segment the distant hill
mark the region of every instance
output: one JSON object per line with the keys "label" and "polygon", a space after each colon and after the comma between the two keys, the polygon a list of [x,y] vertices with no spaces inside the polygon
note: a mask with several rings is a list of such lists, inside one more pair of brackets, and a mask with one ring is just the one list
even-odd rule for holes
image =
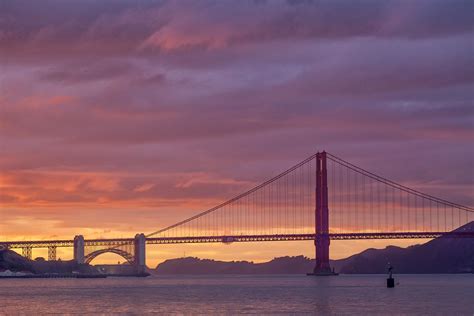
{"label": "distant hill", "polygon": [[[398,273],[452,273],[469,272],[474,271],[474,238],[469,238],[459,239],[444,237],[439,237],[424,244],[404,248],[389,246],[384,249],[368,249],[360,253],[344,259],[335,261],[333,266],[342,273],[384,273],[388,262],[392,264]],[[455,231],[474,231],[474,222],[470,222]]]}
{"label": "distant hill", "polygon": [[301,256],[295,257],[286,257],[276,258],[269,262],[263,263],[256,263],[245,261],[238,261],[226,262],[207,259],[202,259],[191,257],[167,260],[157,266],[154,273],[163,274],[299,274],[308,272],[312,269],[314,260]]}
{"label": "distant hill", "polygon": [[[384,249],[368,249],[360,253],[341,260],[334,260],[330,263],[338,272],[349,274],[386,273],[388,261],[394,266],[397,273],[451,273],[474,272],[474,238],[457,239],[444,237],[440,237],[422,245],[418,245],[404,248],[389,246]],[[264,263],[256,263],[245,261],[237,261],[227,262],[195,258],[191,257],[167,260],[156,267],[153,273],[162,274],[303,274],[311,271],[314,266],[314,260],[301,256],[295,257],[280,257]],[[474,221],[456,230],[459,231],[474,231]]]}

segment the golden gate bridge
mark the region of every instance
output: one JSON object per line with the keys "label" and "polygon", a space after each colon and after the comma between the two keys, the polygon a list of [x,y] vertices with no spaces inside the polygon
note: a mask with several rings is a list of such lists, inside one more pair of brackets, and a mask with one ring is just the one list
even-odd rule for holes
{"label": "golden gate bridge", "polygon": [[474,220],[474,209],[436,197],[402,185],[363,169],[327,152],[318,152],[278,175],[243,193],[210,209],[179,222],[146,235],[138,234],[133,238],[97,239],[85,239],[81,234],[71,240],[12,241],[0,242],[0,247],[22,250],[22,255],[31,259],[33,248],[48,248],[48,260],[56,260],[56,247],[74,247],[74,259],[79,263],[88,263],[101,254],[110,252],[120,255],[131,264],[145,267],[145,244],[216,243],[311,240],[315,242],[316,256],[315,274],[331,274],[329,263],[329,246],[331,240],[434,238],[443,236],[448,238],[474,238],[474,232],[461,227]]}

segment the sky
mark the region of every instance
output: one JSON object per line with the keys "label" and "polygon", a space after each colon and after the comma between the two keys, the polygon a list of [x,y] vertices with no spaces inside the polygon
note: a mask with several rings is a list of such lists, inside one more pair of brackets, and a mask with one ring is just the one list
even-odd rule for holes
{"label": "sky", "polygon": [[[470,1],[309,1],[301,0],[209,1],[99,1],[87,0],[51,1],[0,0],[0,217],[0,240],[71,238],[78,233],[88,238],[131,236],[138,232],[149,233],[202,211],[248,189],[318,151],[325,150],[366,169],[418,190],[469,206],[474,206],[474,57],[474,3]],[[220,259],[266,260],[278,256],[300,254],[315,256],[311,242],[233,245],[153,246],[148,252],[148,261],[154,263],[185,254]],[[382,247],[386,242],[334,242],[330,252],[337,259],[368,247]],[[69,252],[61,249],[59,255],[70,256]]]}

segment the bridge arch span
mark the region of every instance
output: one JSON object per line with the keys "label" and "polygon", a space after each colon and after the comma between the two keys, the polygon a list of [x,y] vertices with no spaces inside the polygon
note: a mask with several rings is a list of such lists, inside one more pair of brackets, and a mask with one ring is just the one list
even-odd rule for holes
{"label": "bridge arch span", "polygon": [[97,257],[103,254],[108,253],[114,253],[122,257],[127,260],[128,263],[133,264],[134,264],[134,256],[131,254],[123,250],[115,248],[106,248],[108,249],[103,249],[97,250],[88,254],[85,258],[85,263],[89,264],[90,263]]}

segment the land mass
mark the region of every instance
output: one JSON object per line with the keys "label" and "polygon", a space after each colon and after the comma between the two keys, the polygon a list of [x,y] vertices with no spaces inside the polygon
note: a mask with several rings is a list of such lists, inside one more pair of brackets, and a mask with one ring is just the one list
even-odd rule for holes
{"label": "land mass", "polygon": [[42,258],[38,258],[35,260],[31,260],[22,256],[11,250],[7,249],[0,249],[0,273],[4,273],[5,271],[9,271],[13,273],[32,274],[36,275],[47,274],[71,274],[75,273],[78,274],[91,275],[98,274],[97,269],[88,264],[77,264],[77,262],[73,260],[61,261],[62,260],[46,261]]}
{"label": "land mass", "polygon": [[[423,244],[404,248],[393,246],[389,246],[384,249],[369,249],[344,259],[330,261],[337,272],[347,274],[386,273],[388,263],[394,266],[397,273],[474,273],[474,238],[458,238],[440,237]],[[237,261],[227,262],[189,257],[168,260],[158,265],[153,273],[162,275],[169,274],[303,274],[312,271],[315,263],[313,259],[302,256],[294,257],[280,257],[264,263],[256,263],[245,261]],[[456,230],[457,231],[474,231],[474,221]]]}

